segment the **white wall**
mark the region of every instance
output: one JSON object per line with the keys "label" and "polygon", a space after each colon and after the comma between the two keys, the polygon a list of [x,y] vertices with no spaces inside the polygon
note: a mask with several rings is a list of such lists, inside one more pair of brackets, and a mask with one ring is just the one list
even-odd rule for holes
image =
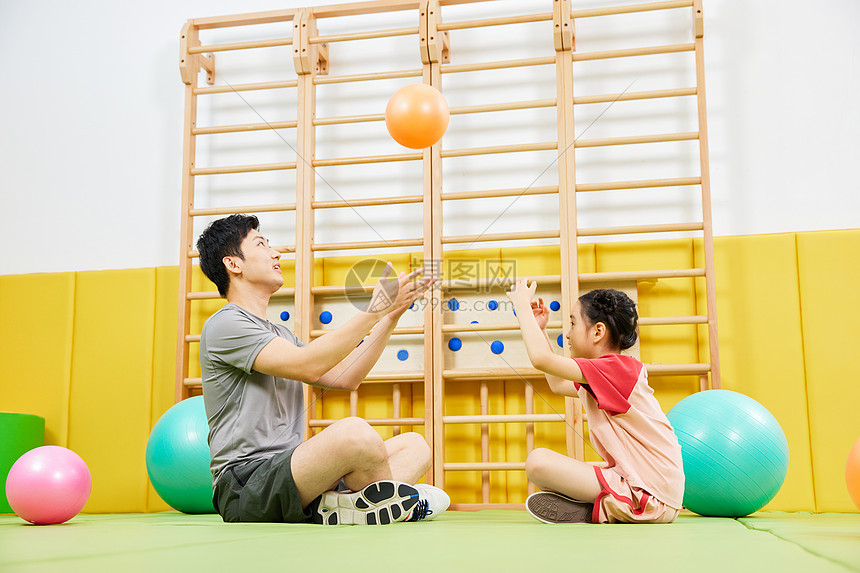
{"label": "white wall", "polygon": [[[178,71],[178,31],[187,18],[332,3],[311,1],[156,1],[139,10],[124,2],[0,1],[0,162],[0,238],[7,247],[0,274],[142,267],[178,264],[178,250],[183,90]],[[860,122],[856,95],[860,90],[860,40],[852,27],[860,20],[860,2],[840,0],[813,3],[765,1],[705,0],[707,75],[714,227],[716,235],[731,235],[860,227],[860,184],[854,172],[860,153],[857,132]],[[527,185],[553,175],[540,173],[553,161],[550,154],[519,165],[509,159],[505,168],[466,161],[446,175],[446,190]],[[544,97],[539,90],[554,83],[536,73],[532,78],[512,75],[492,81],[444,80],[450,105]],[[381,229],[386,239],[409,236],[414,225],[400,208],[365,213],[331,212],[329,232],[317,240],[348,240],[363,232],[369,240]],[[324,176],[338,193],[411,193],[416,174],[402,164],[382,178],[377,170],[357,168]],[[201,144],[199,163],[259,163],[282,160],[285,145],[270,133],[250,141],[252,151],[241,151],[228,144]],[[667,111],[616,107],[601,115],[602,108],[583,112],[582,119],[596,119],[585,138],[613,135],[639,113],[638,127],[648,133],[650,121]],[[320,139],[321,155],[348,154],[349,144],[396,153],[380,124]],[[492,125],[454,121],[443,143],[446,148],[507,142],[504,117]],[[277,106],[263,100],[248,100],[254,110],[235,98],[201,109],[202,117],[221,123],[258,121],[253,112],[275,121]],[[584,24],[577,29],[580,51],[610,44],[650,45],[649,36],[607,29],[591,33]],[[632,90],[649,90],[647,76],[625,69],[606,75],[582,73],[597,93],[623,90],[633,80]],[[503,226],[553,227],[545,205],[523,198],[506,215]],[[624,225],[642,215],[643,208],[633,198],[624,203],[598,205],[587,215],[595,226],[610,220]],[[319,115],[370,113],[372,97],[355,91],[348,97],[321,97]],[[508,203],[496,203],[491,210],[479,204],[446,213],[446,233],[459,233],[480,214],[490,222]],[[554,113],[531,112],[516,129],[515,138],[540,142],[553,132]],[[500,53],[464,35],[454,47],[460,62],[519,57]],[[578,180],[623,179],[626,167],[612,156],[578,172]],[[233,84],[253,75],[255,67],[219,54],[219,71]],[[248,184],[248,202],[265,201],[279,181],[276,174]],[[650,210],[662,220],[684,216],[692,206],[683,202],[671,206],[671,193]],[[200,199],[216,205],[233,180],[200,184]],[[363,65],[342,50],[332,60],[344,74]],[[667,60],[667,73],[684,78],[690,71]],[[511,50],[541,45],[519,36]],[[319,198],[337,197],[318,181]],[[653,163],[644,155],[631,163],[648,167]],[[462,174],[473,168],[477,174],[472,180]],[[586,6],[622,3],[604,0]],[[281,231],[289,236],[289,221]]]}

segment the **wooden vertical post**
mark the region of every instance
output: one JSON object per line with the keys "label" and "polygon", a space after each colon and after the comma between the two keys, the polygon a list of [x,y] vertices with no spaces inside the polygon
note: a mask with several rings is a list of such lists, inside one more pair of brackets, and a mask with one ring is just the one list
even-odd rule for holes
{"label": "wooden vertical post", "polygon": [[[442,289],[437,284],[427,296],[430,300],[425,310],[425,434],[433,452],[433,460],[427,481],[444,488],[444,424],[442,420],[444,413],[445,382],[443,378],[444,363],[442,325]],[[429,265],[439,279],[443,271],[442,226],[442,164],[441,141],[423,151],[424,237],[424,250],[425,266]],[[421,0],[419,7],[419,45],[423,66],[422,81],[441,90],[441,72],[439,64],[442,44],[438,42],[436,26],[440,15],[438,0]]]}
{"label": "wooden vertical post", "polygon": [[[573,85],[572,52],[574,44],[573,29],[569,0],[554,0],[553,6],[554,40],[556,51],[556,67],[558,134],[559,213],[562,305],[562,323],[568,325],[568,318],[579,293],[575,180],[575,156],[574,149],[575,133],[573,117]],[[567,455],[583,460],[584,448],[582,443],[581,404],[578,399],[567,397],[565,401],[566,435]],[[569,355],[570,350],[565,336],[565,354]]]}
{"label": "wooden vertical post", "polygon": [[191,172],[195,165],[196,151],[196,142],[193,131],[196,126],[197,110],[197,97],[193,92],[197,86],[201,55],[188,53],[188,48],[200,45],[197,28],[191,19],[182,27],[180,45],[180,74],[185,87],[185,103],[183,137],[182,193],[180,230],[179,283],[175,399],[176,403],[190,396],[184,381],[188,374],[190,349],[186,337],[190,330],[190,302],[187,296],[191,289],[192,263],[189,253],[194,249],[193,224],[190,212],[194,204],[194,177]]}
{"label": "wooden vertical post", "polygon": [[[299,9],[293,19],[293,56],[297,80],[297,116],[296,201],[296,241],[295,282],[296,336],[305,343],[310,343],[313,325],[312,314],[314,303],[312,291],[314,281],[314,256],[312,248],[314,235],[314,215],[312,204],[314,197],[315,174],[312,166],[315,155],[315,135],[313,121],[315,114],[314,66],[310,63],[312,51],[308,40],[314,27],[310,9]],[[312,436],[309,422],[316,410],[312,403],[316,396],[305,388],[306,412],[305,436]]]}
{"label": "wooden vertical post", "polygon": [[694,0],[693,7],[695,42],[695,56],[696,64],[699,146],[703,218],[706,297],[707,301],[709,358],[711,375],[711,388],[719,389],[721,385],[716,307],[715,265],[713,247],[712,210],[710,188],[707,113],[705,94],[705,66],[703,48],[703,40],[704,30],[702,4],[702,0]]}

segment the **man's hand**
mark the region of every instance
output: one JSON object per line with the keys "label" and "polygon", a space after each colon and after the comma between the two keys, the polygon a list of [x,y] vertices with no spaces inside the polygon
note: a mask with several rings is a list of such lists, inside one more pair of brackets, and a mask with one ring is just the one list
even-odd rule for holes
{"label": "man's hand", "polygon": [[421,297],[436,281],[435,277],[429,276],[416,280],[424,271],[423,267],[408,274],[401,272],[396,280],[388,280],[393,268],[390,261],[386,266],[380,279],[373,291],[370,303],[366,312],[382,317],[391,313],[397,313],[391,317],[396,321],[414,301]]}

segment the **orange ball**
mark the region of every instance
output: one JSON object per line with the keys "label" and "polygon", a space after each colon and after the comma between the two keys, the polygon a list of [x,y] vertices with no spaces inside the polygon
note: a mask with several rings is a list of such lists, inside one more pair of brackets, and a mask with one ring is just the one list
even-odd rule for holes
{"label": "orange ball", "polygon": [[854,444],[849,453],[845,471],[846,481],[849,493],[855,505],[860,509],[860,438]]}
{"label": "orange ball", "polygon": [[449,120],[449,108],[442,94],[434,87],[424,84],[410,84],[400,89],[392,95],[386,107],[385,116],[386,127],[393,139],[405,147],[419,149],[431,146],[440,140],[447,128]]}

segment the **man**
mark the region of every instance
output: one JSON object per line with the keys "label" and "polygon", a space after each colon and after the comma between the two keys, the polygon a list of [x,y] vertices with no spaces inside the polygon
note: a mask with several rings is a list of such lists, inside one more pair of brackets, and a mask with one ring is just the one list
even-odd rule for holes
{"label": "man", "polygon": [[402,313],[436,281],[431,277],[419,279],[422,269],[389,282],[390,262],[373,291],[370,305],[337,329],[305,345],[283,326],[270,323],[265,316],[270,297],[283,285],[278,252],[270,247],[255,216],[234,215],[214,221],[201,235],[197,243],[201,268],[228,303],[208,319],[201,334],[200,351],[204,401],[208,420],[215,507],[225,521],[312,522],[327,524],[384,524],[433,518],[446,509],[450,500],[442,490],[423,484],[413,485],[429,468],[432,453],[421,435],[407,432],[385,441],[361,418],[343,418],[304,442],[304,409],[302,383],[328,389],[355,390],[379,358]]}

